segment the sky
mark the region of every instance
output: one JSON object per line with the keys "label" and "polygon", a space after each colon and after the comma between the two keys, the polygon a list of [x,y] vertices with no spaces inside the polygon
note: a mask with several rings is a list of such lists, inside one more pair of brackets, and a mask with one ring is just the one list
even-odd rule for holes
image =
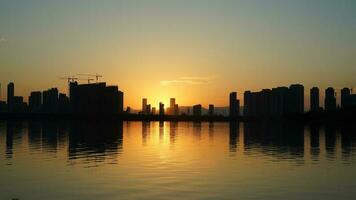
{"label": "sky", "polygon": [[207,0],[129,0],[125,1],[115,0],[28,0],[24,1],[0,0],[0,82],[2,86],[1,98],[6,99],[5,86],[10,81],[15,82],[15,94],[27,97],[32,90],[43,90],[57,86],[61,92],[67,92],[67,82],[59,77],[86,73],[103,75],[102,80],[111,85],[117,85],[125,94],[125,105],[140,109],[142,97],[148,98],[148,102],[157,106],[160,100],[168,106],[170,97],[175,97],[179,105],[191,105],[201,103],[204,107],[211,103],[217,106],[227,106],[229,92],[236,91],[241,99],[245,90],[257,91],[262,89],[299,83],[304,84],[306,96],[312,86],[319,86],[322,92],[328,85],[337,88],[356,86],[356,1],[352,0]]}

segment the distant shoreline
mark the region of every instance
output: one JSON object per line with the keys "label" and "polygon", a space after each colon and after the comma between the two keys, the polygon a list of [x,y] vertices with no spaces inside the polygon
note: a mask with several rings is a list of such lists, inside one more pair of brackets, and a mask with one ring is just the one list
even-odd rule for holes
{"label": "distant shoreline", "polygon": [[302,114],[292,115],[287,115],[275,117],[270,116],[260,117],[251,117],[241,116],[233,117],[218,115],[211,116],[205,115],[200,116],[184,115],[173,116],[171,115],[153,115],[131,114],[102,114],[98,115],[90,114],[91,115],[85,114],[59,113],[0,113],[0,120],[10,120],[14,119],[31,120],[33,119],[38,120],[84,120],[111,120],[134,121],[178,121],[213,122],[222,122],[239,121],[243,122],[258,121],[295,121],[307,123],[315,123],[327,121],[346,122],[356,122],[356,108],[351,109],[344,109],[327,112],[323,111],[311,113],[311,112],[306,113]]}

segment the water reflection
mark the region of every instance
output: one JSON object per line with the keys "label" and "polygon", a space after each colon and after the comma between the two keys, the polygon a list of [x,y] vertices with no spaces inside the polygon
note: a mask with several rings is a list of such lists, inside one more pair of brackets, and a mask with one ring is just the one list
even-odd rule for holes
{"label": "water reflection", "polygon": [[105,161],[105,158],[109,160],[111,164],[117,164],[117,154],[122,151],[123,135],[123,122],[115,122],[109,123],[100,121],[100,122],[91,123],[83,122],[72,123],[70,128],[68,140],[68,157],[70,161],[77,162],[78,159],[85,163],[99,163]]}
{"label": "water reflection", "polygon": [[[328,160],[338,159],[338,154],[346,162],[350,160],[354,154],[356,141],[355,126],[337,126],[330,124],[323,126],[314,125],[308,126],[296,123],[241,123],[237,122],[221,123],[217,126],[214,122],[142,122],[142,145],[145,146],[155,138],[159,140],[159,144],[163,146],[166,136],[170,145],[174,145],[179,137],[189,137],[188,133],[192,133],[192,138],[198,143],[206,136],[211,142],[227,136],[229,152],[241,152],[246,156],[262,154],[271,157],[273,161],[292,160],[302,164],[307,158],[314,162],[324,158]],[[126,134],[137,131],[136,126],[132,126],[130,122],[109,122],[97,121],[88,123],[79,121],[73,122],[33,121],[26,122],[18,121],[8,121],[4,125],[6,131],[5,138],[5,156],[10,162],[14,155],[14,148],[22,141],[26,133],[30,151],[43,151],[54,154],[63,149],[67,149],[67,160],[70,165],[79,164],[84,164],[88,166],[95,166],[105,161],[112,164],[118,163],[118,157],[123,149],[123,129],[126,129]]]}
{"label": "water reflection", "polygon": [[229,128],[230,132],[229,139],[229,146],[230,152],[236,152],[238,142],[239,134],[239,123],[237,122],[233,122],[229,123]]}
{"label": "water reflection", "polygon": [[[270,122],[270,123],[176,122],[66,121],[62,122],[44,121],[9,121],[0,123],[0,173],[0,199],[11,199],[15,197],[21,199],[52,199],[56,197],[63,199],[70,199],[74,196],[78,199],[173,199],[240,199],[265,199],[269,197],[276,199],[303,199],[306,193],[314,198],[327,199],[350,199],[356,195],[354,174],[356,157],[356,130],[354,125],[334,125],[306,126],[302,124]],[[335,181],[338,185],[338,190],[334,189]]]}
{"label": "water reflection", "polygon": [[253,154],[257,151],[277,158],[277,160],[289,159],[293,159],[297,160],[302,161],[304,154],[304,137],[303,126],[299,124],[270,123],[246,123],[244,126],[244,146],[246,154]]}
{"label": "water reflection", "polygon": [[16,121],[8,121],[6,124],[6,158],[11,160],[13,156],[14,143],[19,146],[27,129],[28,133],[27,138],[30,150],[36,152],[36,151],[56,154],[60,150],[67,147],[68,156],[67,156],[69,164],[74,164],[78,163],[87,164],[92,163],[95,165],[108,159],[110,160],[110,163],[116,163],[116,156],[122,151],[123,133],[123,122],[117,122],[112,123],[102,122],[95,122],[91,123],[85,122],[67,122],[61,123],[50,121],[30,121],[27,123]]}

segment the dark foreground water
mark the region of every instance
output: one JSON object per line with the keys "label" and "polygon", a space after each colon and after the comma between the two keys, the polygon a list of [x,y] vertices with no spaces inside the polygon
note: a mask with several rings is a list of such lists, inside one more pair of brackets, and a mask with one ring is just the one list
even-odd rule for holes
{"label": "dark foreground water", "polygon": [[249,123],[237,123],[145,122],[46,122],[4,122],[0,123],[0,200],[17,198],[21,200],[65,199],[96,199],[210,199],[214,200],[221,199],[356,199],[356,134],[355,129],[330,125],[315,127],[303,126],[295,124],[267,123],[263,124]]}

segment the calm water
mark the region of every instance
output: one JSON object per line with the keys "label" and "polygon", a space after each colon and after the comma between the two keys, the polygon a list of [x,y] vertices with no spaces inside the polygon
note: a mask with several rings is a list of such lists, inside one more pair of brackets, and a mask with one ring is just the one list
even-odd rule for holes
{"label": "calm water", "polygon": [[266,124],[241,123],[141,122],[93,122],[89,123],[71,122],[4,122],[0,123],[0,199],[69,199],[185,199],[356,199],[356,130],[330,126],[312,127],[289,124],[270,123]]}

